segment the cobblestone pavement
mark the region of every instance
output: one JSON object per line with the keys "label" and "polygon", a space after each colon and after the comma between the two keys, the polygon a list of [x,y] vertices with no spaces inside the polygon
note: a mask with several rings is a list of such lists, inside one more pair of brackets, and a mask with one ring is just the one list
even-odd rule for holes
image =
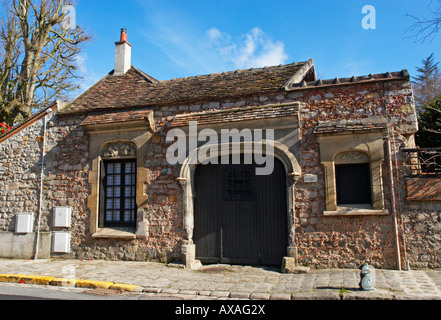
{"label": "cobblestone pavement", "polygon": [[210,299],[245,299],[268,300],[346,300],[363,299],[400,300],[441,300],[441,270],[413,270],[409,271],[377,270],[372,274],[376,289],[372,291],[363,291],[359,289],[360,271],[356,269],[313,270],[309,273],[301,274],[282,274],[279,269],[273,268],[243,266],[215,265],[204,266],[198,270],[189,270],[175,264],[166,265],[161,263],[148,262],[57,260],[18,260],[0,259],[0,274],[12,274],[45,276],[59,278],[99,280],[138,286],[138,291],[150,295],[166,295],[170,297],[180,297],[187,300]]}

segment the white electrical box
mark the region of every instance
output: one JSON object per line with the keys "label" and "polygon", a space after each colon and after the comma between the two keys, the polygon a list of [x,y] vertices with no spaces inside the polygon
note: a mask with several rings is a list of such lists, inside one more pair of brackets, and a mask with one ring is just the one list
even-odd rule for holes
{"label": "white electrical box", "polygon": [[71,224],[71,207],[55,207],[53,210],[53,223],[54,227],[59,227],[70,228]]}
{"label": "white electrical box", "polygon": [[70,232],[53,232],[52,239],[52,252],[57,253],[70,253],[71,249],[71,236]]}
{"label": "white electrical box", "polygon": [[32,232],[33,230],[33,213],[19,213],[17,214],[16,215],[16,221],[15,230],[16,234],[27,234]]}

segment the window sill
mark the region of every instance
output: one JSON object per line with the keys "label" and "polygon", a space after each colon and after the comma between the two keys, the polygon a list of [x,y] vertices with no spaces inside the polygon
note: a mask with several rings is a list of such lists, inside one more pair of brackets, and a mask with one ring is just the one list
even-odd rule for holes
{"label": "window sill", "polygon": [[389,211],[387,210],[375,210],[369,205],[364,206],[362,205],[348,205],[344,206],[338,206],[336,211],[325,211],[323,212],[324,216],[380,216],[389,215]]}
{"label": "window sill", "polygon": [[136,239],[135,228],[100,228],[97,232],[92,235],[92,238],[97,239],[112,239],[131,240]]}

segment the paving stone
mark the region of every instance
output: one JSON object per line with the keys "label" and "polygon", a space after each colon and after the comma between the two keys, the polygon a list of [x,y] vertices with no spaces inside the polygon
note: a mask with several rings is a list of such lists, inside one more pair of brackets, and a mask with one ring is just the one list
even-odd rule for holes
{"label": "paving stone", "polygon": [[250,292],[231,292],[229,297],[232,298],[245,299],[249,299],[250,296]]}
{"label": "paving stone", "polygon": [[292,300],[341,300],[340,294],[339,290],[334,290],[330,291],[325,291],[307,292],[303,292],[293,293],[292,298]]}
{"label": "paving stone", "polygon": [[145,288],[144,287],[143,292],[148,293],[159,293],[163,290],[160,288]]}
{"label": "paving stone", "polygon": [[168,294],[176,294],[180,291],[178,289],[166,288],[164,289],[163,290],[162,288],[161,293]]}
{"label": "paving stone", "polygon": [[270,294],[268,293],[262,293],[256,292],[258,293],[251,293],[250,295],[250,299],[253,300],[269,300],[270,296]]}
{"label": "paving stone", "polygon": [[229,297],[230,293],[231,292],[225,291],[215,291],[211,292],[210,296],[213,296],[221,298],[222,297]]}
{"label": "paving stone", "polygon": [[291,300],[292,295],[288,293],[274,293],[270,295],[270,300]]}
{"label": "paving stone", "polygon": [[197,295],[198,293],[197,291],[193,290],[181,290],[177,293],[187,295]]}
{"label": "paving stone", "polygon": [[374,291],[353,291],[349,293],[343,293],[343,299],[341,300],[392,300],[394,299],[394,295],[390,292],[379,292],[376,290],[372,290]]}

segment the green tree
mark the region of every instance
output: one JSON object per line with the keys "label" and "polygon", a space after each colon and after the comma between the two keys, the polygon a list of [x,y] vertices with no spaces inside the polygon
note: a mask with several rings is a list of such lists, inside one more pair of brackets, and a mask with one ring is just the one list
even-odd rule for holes
{"label": "green tree", "polygon": [[418,113],[422,112],[435,98],[441,94],[441,73],[438,67],[439,63],[434,61],[434,54],[432,53],[431,55],[422,61],[422,66],[417,68],[418,74],[414,77],[412,82],[414,91],[416,107]]}
{"label": "green tree", "polygon": [[426,107],[419,115],[419,123],[420,129],[416,136],[416,143],[419,147],[424,148],[441,148],[441,97],[439,97],[430,103]]}
{"label": "green tree", "polygon": [[0,122],[6,121],[11,126],[19,117],[26,118],[56,99],[63,99],[68,92],[78,88],[78,77],[75,72],[77,68],[77,59],[84,43],[91,38],[78,26],[71,28],[65,22],[69,16],[66,9],[71,3],[67,0],[0,0]]}

